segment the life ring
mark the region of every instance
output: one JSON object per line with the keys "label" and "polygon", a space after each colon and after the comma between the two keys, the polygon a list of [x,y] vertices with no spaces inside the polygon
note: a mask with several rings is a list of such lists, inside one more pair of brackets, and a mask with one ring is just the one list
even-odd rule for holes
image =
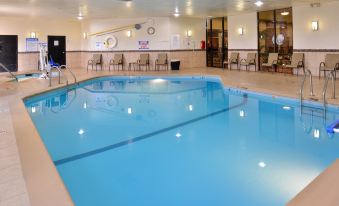
{"label": "life ring", "polygon": [[117,38],[114,36],[107,36],[105,39],[104,45],[105,43],[106,48],[111,49],[115,48],[117,46],[118,42]]}

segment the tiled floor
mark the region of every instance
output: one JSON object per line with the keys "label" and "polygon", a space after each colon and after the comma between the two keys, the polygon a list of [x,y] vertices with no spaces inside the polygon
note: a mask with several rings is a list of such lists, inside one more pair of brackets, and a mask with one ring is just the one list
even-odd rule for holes
{"label": "tiled floor", "polygon": [[[26,135],[30,135],[29,131],[35,130],[32,124],[26,124],[30,121],[22,104],[20,104],[22,98],[49,89],[47,80],[32,79],[18,83],[8,81],[7,75],[0,75],[0,172],[0,206],[11,205],[25,206],[30,205],[28,195],[29,194],[32,205],[37,202],[45,188],[40,189],[35,185],[36,181],[31,178],[32,174],[27,178],[25,174],[26,184],[24,180],[21,167],[28,164],[26,160],[30,158],[21,159],[22,163],[21,165],[16,140],[19,137],[18,141],[23,141],[19,136],[26,132],[17,130],[19,128],[27,131]],[[262,92],[278,96],[284,96],[298,98],[299,87],[301,78],[289,75],[255,72],[235,71],[207,68],[202,68],[198,69],[185,69],[180,71],[160,72],[136,72],[122,71],[118,72],[98,71],[99,72],[92,71],[86,72],[86,69],[73,69],[79,81],[85,80],[92,77],[107,75],[153,75],[157,76],[170,75],[216,75],[221,78],[225,86],[234,87]],[[315,97],[309,96],[308,85],[305,85],[305,99],[311,98],[321,101],[321,97],[323,84],[323,80],[318,80],[318,78],[314,78],[314,87]],[[328,99],[329,103],[339,105],[339,99]],[[59,204],[54,201],[50,201],[52,205],[69,205],[66,199],[65,204]],[[17,125],[18,118],[21,121],[26,121],[25,125]],[[52,82],[54,86],[64,86],[62,85],[57,85],[56,79]],[[68,74],[69,82],[73,82],[72,77]],[[34,170],[34,166],[29,166],[28,170]],[[21,145],[21,147],[30,147],[33,145]],[[46,201],[53,200],[48,197],[44,197]],[[50,161],[47,157],[42,161]],[[48,172],[53,170],[43,168]],[[329,96],[332,89],[329,88]],[[35,135],[34,131],[31,136]],[[52,181],[51,184],[56,183]]]}
{"label": "tiled floor", "polygon": [[29,206],[29,200],[23,176],[17,147],[12,124],[11,117],[8,107],[7,103],[0,100],[0,159],[0,206]]}

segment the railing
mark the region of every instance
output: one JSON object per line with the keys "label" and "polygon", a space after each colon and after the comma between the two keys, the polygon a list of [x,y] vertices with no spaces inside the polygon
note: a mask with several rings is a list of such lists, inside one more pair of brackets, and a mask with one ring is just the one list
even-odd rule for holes
{"label": "railing", "polygon": [[7,72],[17,81],[18,81],[18,78],[5,66],[1,63],[0,62],[0,67],[1,67]]}
{"label": "railing", "polygon": [[[59,67],[53,66],[50,71],[49,78],[49,85],[51,88],[52,84],[52,74],[53,70],[57,70],[58,72],[58,83],[61,84],[61,74],[63,74],[63,73]],[[68,80],[66,76],[66,85],[68,85]]]}
{"label": "railing", "polygon": [[75,75],[70,68],[65,65],[61,65],[60,68],[60,69],[64,69],[69,71],[73,78],[75,83],[77,83],[77,80]]}
{"label": "railing", "polygon": [[300,95],[300,106],[302,106],[303,100],[303,93],[305,82],[308,75],[310,78],[310,95],[313,96],[314,96],[313,87],[313,79],[311,71],[309,69],[305,69],[307,70],[304,70],[304,74],[301,84],[299,93]]}
{"label": "railing", "polygon": [[333,91],[332,90],[333,94],[332,92],[332,98],[335,99],[335,76],[336,76],[335,74],[336,70],[334,70],[330,72],[326,77],[323,89],[322,98],[323,96],[323,105],[325,110],[326,108],[326,103],[327,105],[326,96],[328,85],[329,80],[331,77],[332,81],[332,85]]}

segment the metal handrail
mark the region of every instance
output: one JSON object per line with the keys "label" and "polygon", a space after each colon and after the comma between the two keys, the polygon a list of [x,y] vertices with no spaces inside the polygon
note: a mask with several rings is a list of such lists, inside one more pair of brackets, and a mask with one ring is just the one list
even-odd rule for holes
{"label": "metal handrail", "polygon": [[328,86],[328,82],[331,77],[332,81],[332,87],[333,89],[332,98],[335,99],[335,74],[336,70],[334,70],[330,72],[326,77],[325,81],[322,95],[323,99],[323,104],[325,109],[326,107],[326,103],[327,105],[326,99],[326,95]]}
{"label": "metal handrail", "polygon": [[77,83],[77,80],[75,75],[70,68],[65,65],[61,65],[60,68],[60,69],[64,69],[63,68],[69,71],[73,78],[75,83]]}
{"label": "metal handrail", "polygon": [[306,81],[307,75],[309,75],[310,79],[310,95],[313,96],[314,96],[313,87],[313,79],[311,71],[309,69],[305,69],[307,70],[304,70],[304,74],[301,84],[299,93],[300,95],[300,106],[302,106],[303,98],[303,93],[305,81]]}
{"label": "metal handrail", "polygon": [[1,67],[7,72],[18,82],[18,78],[5,66],[1,63],[0,62],[0,67]]}
{"label": "metal handrail", "polygon": [[[49,87],[53,86],[52,85],[51,80],[52,82],[52,72],[53,70],[57,70],[58,72],[58,83],[61,84],[61,74],[63,74],[63,73],[60,69],[59,67],[53,66],[50,71],[49,78]],[[66,76],[66,85],[68,85],[68,80]],[[65,76],[64,74],[63,76]]]}

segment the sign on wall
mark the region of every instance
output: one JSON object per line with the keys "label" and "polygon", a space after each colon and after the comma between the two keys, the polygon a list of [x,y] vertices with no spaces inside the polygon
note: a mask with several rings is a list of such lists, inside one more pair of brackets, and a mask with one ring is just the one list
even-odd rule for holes
{"label": "sign on wall", "polygon": [[149,49],[149,41],[138,41],[139,49],[140,50],[145,50]]}
{"label": "sign on wall", "polygon": [[39,50],[38,44],[39,46],[39,42],[38,38],[26,38],[26,51],[31,52],[35,52]]}
{"label": "sign on wall", "polygon": [[173,34],[175,35],[171,35],[171,49],[177,50],[175,49],[180,49],[180,35],[178,34]]}

